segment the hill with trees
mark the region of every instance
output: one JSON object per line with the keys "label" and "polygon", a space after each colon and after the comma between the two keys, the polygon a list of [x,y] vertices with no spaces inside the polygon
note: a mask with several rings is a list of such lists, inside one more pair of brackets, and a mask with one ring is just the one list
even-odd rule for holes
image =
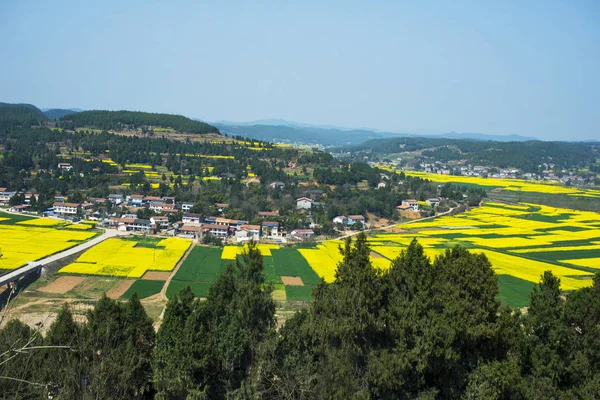
{"label": "hill with trees", "polygon": [[131,129],[159,127],[172,129],[179,132],[200,134],[215,133],[219,133],[219,129],[211,125],[178,115],[132,111],[113,111],[93,110],[63,116],[60,120],[59,124],[63,129],[90,128],[104,130],[113,130],[118,131]]}
{"label": "hill with trees", "polygon": [[69,109],[47,109],[49,110],[44,110],[43,113],[48,119],[53,120],[57,120],[67,115],[70,115],[78,112],[80,112],[75,110]]}
{"label": "hill with trees", "polygon": [[351,129],[332,126],[324,126],[305,124],[276,119],[242,123],[228,122],[212,123],[225,133],[275,142],[315,145],[326,147],[352,145],[356,145],[372,139],[385,139],[403,137],[450,138],[459,139],[505,141],[516,141],[535,140],[535,138],[512,135],[490,135],[475,133],[457,133],[453,132],[426,136],[406,133],[390,132],[365,129]]}
{"label": "hill with trees", "polygon": [[48,120],[47,117],[43,114],[41,110],[30,104],[20,104],[0,103],[0,120],[2,125],[15,128],[17,127],[24,126],[28,127],[32,125],[39,125]]}
{"label": "hill with trees", "polygon": [[352,159],[362,160],[365,156],[371,159],[382,159],[395,154],[417,152],[423,157],[425,163],[427,158],[434,161],[445,162],[456,160],[466,160],[474,165],[484,165],[505,168],[517,168],[527,172],[536,172],[542,163],[551,163],[556,165],[556,169],[579,167],[585,168],[595,163],[600,154],[600,146],[593,142],[562,142],[540,141],[506,142],[439,138],[405,137],[399,138],[370,140],[357,145],[339,147],[331,151],[339,153],[345,153]]}

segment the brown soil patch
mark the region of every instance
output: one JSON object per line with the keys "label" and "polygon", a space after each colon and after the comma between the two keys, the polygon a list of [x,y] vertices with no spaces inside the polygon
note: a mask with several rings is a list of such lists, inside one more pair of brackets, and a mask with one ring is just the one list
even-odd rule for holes
{"label": "brown soil patch", "polygon": [[171,272],[151,271],[147,271],[142,277],[141,279],[146,280],[155,280],[166,281],[169,276],[170,276]]}
{"label": "brown soil patch", "polygon": [[300,277],[282,276],[281,277],[282,283],[286,286],[304,286],[304,285]]}
{"label": "brown soil patch", "polygon": [[88,278],[80,276],[62,276],[57,279],[49,284],[37,290],[46,293],[63,294],[71,290],[80,284],[81,284]]}
{"label": "brown soil patch", "polygon": [[370,257],[374,259],[381,258],[385,258],[379,254],[375,252],[371,251],[370,253]]}
{"label": "brown soil patch", "polygon": [[116,284],[106,293],[107,297],[111,298],[112,299],[118,299],[122,294],[126,292],[135,281],[136,280],[122,280]]}

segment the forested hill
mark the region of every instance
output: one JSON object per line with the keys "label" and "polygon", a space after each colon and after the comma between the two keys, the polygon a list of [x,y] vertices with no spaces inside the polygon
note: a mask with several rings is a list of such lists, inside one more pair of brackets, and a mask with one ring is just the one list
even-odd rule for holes
{"label": "forested hill", "polygon": [[47,120],[47,119],[40,109],[30,104],[18,104],[0,103],[0,120],[4,125],[13,127],[20,126],[25,126],[38,125]]}
{"label": "forested hill", "polygon": [[423,157],[442,162],[457,160],[468,160],[474,165],[486,165],[500,167],[512,167],[519,168],[525,171],[535,171],[543,162],[550,162],[564,168],[593,164],[598,157],[600,149],[597,143],[587,142],[550,142],[542,141],[508,142],[437,138],[406,138],[399,138],[370,140],[358,145],[340,147],[332,151],[349,153],[354,157],[361,159],[366,156],[373,158],[383,158],[396,154],[410,152],[420,152]]}
{"label": "forested hill", "polygon": [[143,127],[155,127],[170,128],[176,131],[180,132],[201,134],[214,133],[219,133],[218,128],[208,124],[190,119],[186,117],[179,115],[130,111],[108,111],[92,110],[63,116],[60,120],[60,126],[66,129],[72,129],[82,127],[93,128],[105,130],[118,130],[135,129]]}
{"label": "forested hill", "polygon": [[43,111],[43,114],[48,118],[52,120],[57,120],[67,115],[69,115],[79,112],[74,110],[68,109],[50,109],[48,110]]}

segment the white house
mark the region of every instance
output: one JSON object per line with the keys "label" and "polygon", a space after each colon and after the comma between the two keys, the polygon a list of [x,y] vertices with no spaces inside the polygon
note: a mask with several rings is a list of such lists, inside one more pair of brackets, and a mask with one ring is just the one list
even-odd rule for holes
{"label": "white house", "polygon": [[281,189],[285,188],[285,183],[277,181],[278,182],[274,182],[270,184],[269,183],[269,187],[273,189]]}
{"label": "white house", "polygon": [[186,202],[185,203],[181,203],[181,208],[183,212],[186,212],[190,210],[194,205],[194,203],[190,203]]}
{"label": "white house", "polygon": [[336,224],[343,224],[347,223],[348,218],[345,216],[337,216],[333,219],[333,223]]}
{"label": "white house", "polygon": [[182,220],[183,223],[200,223],[201,217],[202,217],[201,214],[197,214],[187,213],[183,215]]}
{"label": "white house", "polygon": [[76,215],[77,213],[77,209],[78,209],[80,205],[76,203],[55,202],[53,205],[53,209],[55,213],[63,215]]}
{"label": "white house", "polygon": [[395,208],[398,209],[400,211],[414,211],[414,208],[408,205],[404,204],[400,205]]}
{"label": "white house", "polygon": [[381,182],[377,185],[377,189],[384,188],[387,186],[385,182]]}
{"label": "white house", "polygon": [[205,233],[209,233],[212,235],[223,238],[227,237],[228,231],[228,227],[226,226],[214,224],[204,224],[201,229],[201,231]]}
{"label": "white house", "polygon": [[361,215],[349,215],[348,218],[348,223],[351,225],[353,225],[358,222],[362,223],[364,226],[365,222],[365,217]]}
{"label": "white house", "polygon": [[252,240],[257,241],[259,240],[260,230],[261,227],[258,225],[253,225],[248,224],[240,226],[240,229],[235,232],[235,236],[238,243],[241,242],[248,241]]}
{"label": "white house", "polygon": [[419,211],[419,208],[418,201],[414,199],[407,199],[409,200],[404,200],[402,201],[402,205],[406,205],[412,207],[414,211]]}
{"label": "white house", "polygon": [[440,202],[440,199],[438,198],[430,198],[426,200],[426,203],[433,207],[439,206]]}
{"label": "white house", "polygon": [[116,205],[120,205],[124,200],[123,195],[121,194],[109,194],[108,199],[110,202]]}
{"label": "white house", "polygon": [[313,204],[313,203],[312,199],[306,197],[302,197],[297,199],[297,203],[296,208],[297,210],[304,209],[310,210],[312,208]]}
{"label": "white house", "polygon": [[314,231],[311,229],[298,229],[294,230],[290,233],[292,237],[298,240],[304,240],[309,239],[314,235]]}
{"label": "white house", "polygon": [[126,201],[133,206],[138,206],[138,207],[142,205],[144,196],[143,195],[133,194],[132,195],[128,195],[126,198]]}
{"label": "white house", "polygon": [[58,163],[58,169],[66,170],[67,171],[71,171],[73,168],[71,164],[69,163]]}
{"label": "white house", "polygon": [[16,195],[16,192],[14,191],[1,191],[0,194],[0,204],[3,205],[7,205],[11,198]]}

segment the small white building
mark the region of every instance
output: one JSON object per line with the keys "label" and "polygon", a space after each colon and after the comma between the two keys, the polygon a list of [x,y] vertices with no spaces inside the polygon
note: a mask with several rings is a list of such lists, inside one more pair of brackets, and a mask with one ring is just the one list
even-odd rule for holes
{"label": "small white building", "polygon": [[58,169],[69,171],[71,171],[73,168],[71,164],[69,163],[58,163]]}
{"label": "small white building", "polygon": [[80,205],[76,203],[55,202],[53,205],[53,211],[58,214],[65,215],[76,215],[78,209]]}
{"label": "small white building", "polygon": [[190,223],[200,223],[202,216],[201,214],[185,213],[182,218],[182,222],[185,224]]}
{"label": "small white building", "polygon": [[296,208],[297,210],[304,209],[309,210],[312,208],[313,204],[313,200],[309,198],[305,197],[302,197],[297,199],[297,203]]}
{"label": "small white building", "polygon": [[402,205],[406,205],[412,207],[414,211],[419,211],[419,205],[417,200],[415,199],[407,199],[409,200],[404,200],[402,201]]}
{"label": "small white building", "polygon": [[353,225],[358,222],[362,223],[364,226],[365,222],[365,217],[361,215],[349,215],[348,218],[348,223],[351,225]]}
{"label": "small white building", "polygon": [[4,191],[0,191],[0,205],[7,205],[12,197],[16,195],[16,192],[14,191],[10,191],[2,190]]}
{"label": "small white building", "polygon": [[333,223],[336,224],[346,224],[348,219],[346,216],[337,216],[333,219]]}
{"label": "small white building", "polygon": [[314,235],[314,231],[311,229],[295,229],[297,230],[293,230],[290,234],[294,239],[300,240],[304,240],[309,239]]}
{"label": "small white building", "polygon": [[276,182],[274,182],[268,185],[272,189],[281,189],[285,188],[285,183],[278,181]]}
{"label": "small white building", "polygon": [[430,198],[426,200],[426,203],[433,207],[435,207],[439,206],[440,202],[440,199],[438,198]]}
{"label": "small white building", "polygon": [[190,210],[194,205],[194,203],[184,202],[186,203],[181,203],[181,210],[184,212],[186,212]]}

